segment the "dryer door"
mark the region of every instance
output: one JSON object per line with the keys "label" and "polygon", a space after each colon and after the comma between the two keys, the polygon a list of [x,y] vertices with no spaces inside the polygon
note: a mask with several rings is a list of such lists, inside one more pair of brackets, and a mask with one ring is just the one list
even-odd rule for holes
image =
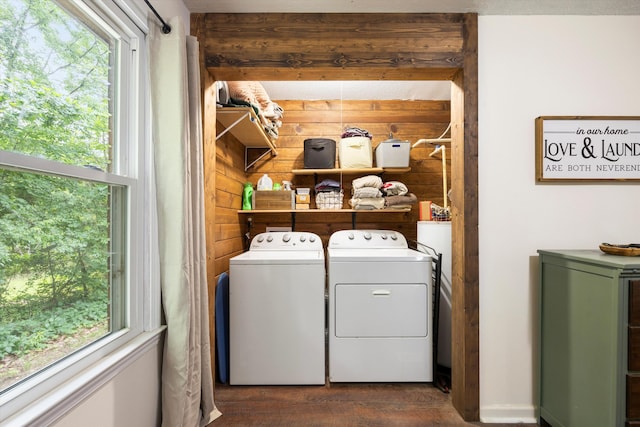
{"label": "dryer door", "polygon": [[426,337],[428,332],[430,299],[429,286],[425,284],[336,284],[335,289],[335,332],[337,337]]}

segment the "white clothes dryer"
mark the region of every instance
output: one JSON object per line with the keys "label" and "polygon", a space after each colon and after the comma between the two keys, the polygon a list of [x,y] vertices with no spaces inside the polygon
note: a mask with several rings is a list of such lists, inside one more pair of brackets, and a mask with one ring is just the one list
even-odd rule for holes
{"label": "white clothes dryer", "polygon": [[432,349],[432,259],[429,255],[408,248],[407,241],[401,233],[387,230],[342,230],[331,235],[327,251],[329,310],[329,380],[334,382],[433,382]]}
{"label": "white clothes dryer", "polygon": [[259,234],[252,239],[249,251],[230,259],[229,280],[229,347],[229,382],[233,385],[325,384],[325,259],[322,241],[318,235],[305,232],[270,232]]}

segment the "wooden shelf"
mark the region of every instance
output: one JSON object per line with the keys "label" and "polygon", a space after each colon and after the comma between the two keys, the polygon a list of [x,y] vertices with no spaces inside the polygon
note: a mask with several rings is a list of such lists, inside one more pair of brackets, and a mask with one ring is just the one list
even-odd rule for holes
{"label": "wooden shelf", "polygon": [[390,173],[406,173],[412,170],[409,166],[405,168],[370,168],[348,169],[335,168],[333,169],[293,169],[292,172],[295,175],[318,175],[341,174],[346,175],[367,174]]}
{"label": "wooden shelf", "polygon": [[[252,107],[219,107],[216,111],[216,119],[225,129],[216,136],[216,141],[228,132],[232,134],[237,140],[245,146],[245,172],[259,160],[269,153],[275,156],[278,154],[276,148],[275,143],[267,134],[263,125]],[[246,150],[250,148],[261,148],[265,150],[258,158],[249,164],[247,164],[247,159]]]}
{"label": "wooden shelf", "polygon": [[261,122],[251,107],[223,107],[217,109],[216,115],[217,121],[225,127],[225,131],[221,132],[216,139],[218,139],[228,131],[232,134],[244,145],[248,147],[255,148],[268,147],[275,151],[276,147],[274,142],[266,133]]}
{"label": "wooden shelf", "polygon": [[261,214],[296,213],[403,213],[410,212],[412,208],[404,208],[402,209],[376,209],[372,210],[352,209],[300,209],[278,210],[238,210],[238,214]]}
{"label": "wooden shelf", "polygon": [[[356,217],[360,214],[371,214],[380,213],[387,214],[394,213],[403,214],[411,211],[411,208],[406,208],[402,209],[384,209],[366,210],[344,209],[308,209],[270,210],[238,210],[238,214],[290,214],[292,230],[295,231],[296,221],[297,214],[321,214],[325,215],[330,214],[351,214],[352,229],[356,229]],[[246,221],[251,221],[248,217]]]}

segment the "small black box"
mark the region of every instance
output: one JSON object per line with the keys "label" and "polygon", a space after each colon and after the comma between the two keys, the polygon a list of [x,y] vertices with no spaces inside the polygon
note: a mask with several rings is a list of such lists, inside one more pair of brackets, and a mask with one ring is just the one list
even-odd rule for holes
{"label": "small black box", "polygon": [[334,140],[323,138],[312,138],[304,140],[304,168],[309,169],[331,169],[335,167],[336,153],[336,143]]}

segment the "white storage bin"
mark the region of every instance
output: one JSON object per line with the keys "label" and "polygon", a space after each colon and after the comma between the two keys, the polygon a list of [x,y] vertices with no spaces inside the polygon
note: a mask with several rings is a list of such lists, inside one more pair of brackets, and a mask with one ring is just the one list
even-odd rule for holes
{"label": "white storage bin", "polygon": [[340,140],[338,157],[339,157],[340,168],[345,169],[372,168],[373,162],[373,157],[371,139],[367,137],[353,137],[343,138]]}
{"label": "white storage bin", "polygon": [[382,142],[376,147],[376,166],[384,168],[405,167],[409,167],[410,153],[410,143],[407,141],[402,141],[394,139],[390,139]]}

